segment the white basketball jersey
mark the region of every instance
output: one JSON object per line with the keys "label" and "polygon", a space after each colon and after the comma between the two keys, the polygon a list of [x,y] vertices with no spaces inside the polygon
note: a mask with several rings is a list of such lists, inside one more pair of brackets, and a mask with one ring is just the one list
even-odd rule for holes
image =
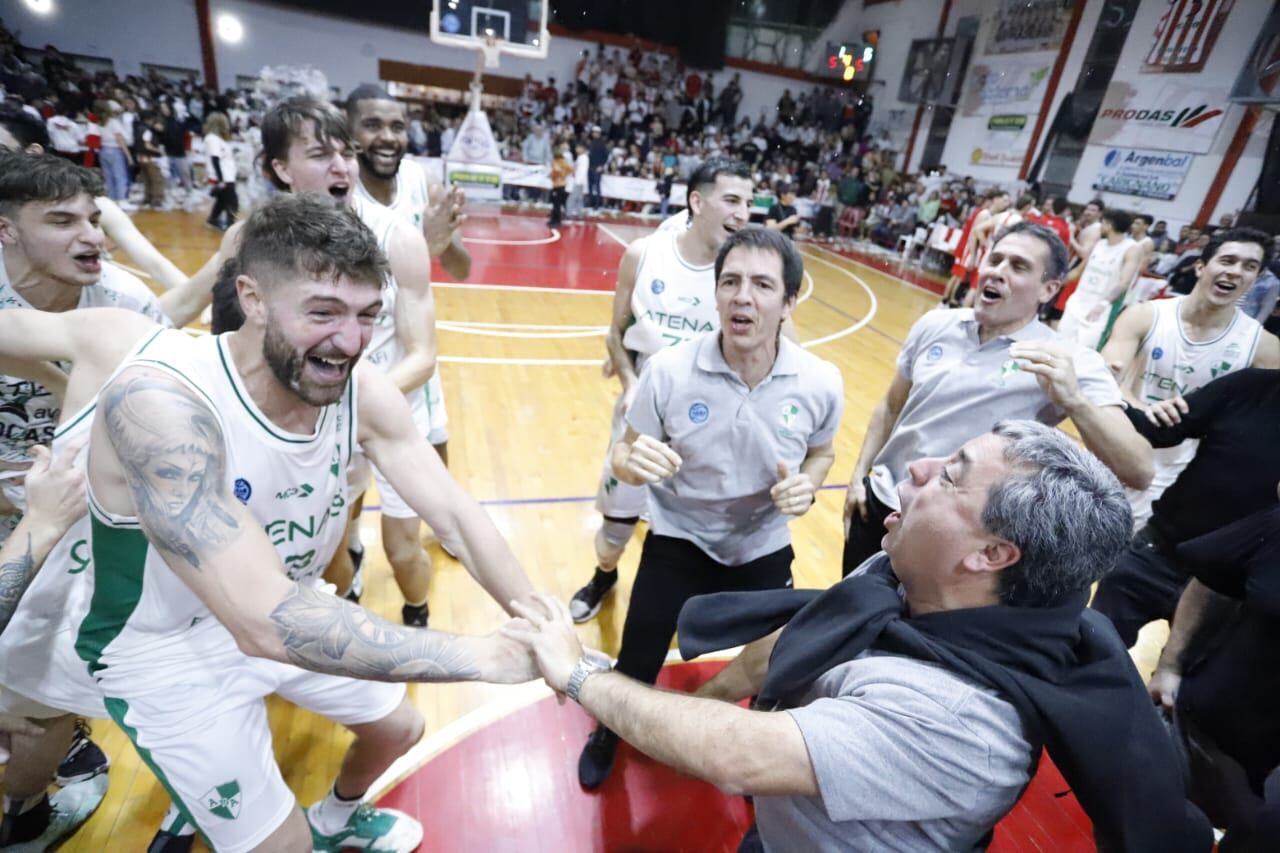
{"label": "white basketball jersey", "polygon": [[[94,590],[90,541],[90,521],[87,511],[55,544],[22,597],[5,631],[0,634],[0,686],[44,705],[85,716],[102,717],[106,712],[99,689],[73,648],[79,626],[87,611]],[[89,435],[96,406],[96,398],[57,428],[51,445],[55,456],[69,444]],[[144,354],[162,331],[158,329],[145,336],[125,360]],[[83,447],[77,465],[83,467],[88,449]]]}
{"label": "white basketball jersey", "polygon": [[[389,275],[382,289],[382,309],[377,316],[370,342],[362,358],[384,373],[404,358],[404,350],[395,334],[394,317],[397,293],[397,287],[393,276]],[[399,216],[387,207],[358,195],[352,199],[352,207],[362,220],[373,232],[382,251],[389,256],[389,241],[394,229],[399,223]]]}
{"label": "white basketball jersey", "polygon": [[[219,422],[225,441],[226,467],[220,473],[224,487],[247,507],[274,545],[284,572],[293,580],[310,583],[322,573],[344,538],[348,510],[346,471],[356,433],[355,377],[338,401],[321,409],[312,435],[285,433],[262,413],[243,384],[223,335],[192,339],[181,331],[165,331],[142,353],[122,366],[141,365],[167,373],[199,395]],[[174,574],[160,554],[151,548],[136,518],[117,515],[100,506],[90,490],[91,540],[95,588],[90,608],[79,629],[75,648],[111,695],[108,679],[153,676],[157,667],[190,665],[205,650],[225,641],[225,630],[198,597]],[[276,571],[276,566],[263,565],[261,571]]]}
{"label": "white basketball jersey", "polygon": [[1105,296],[1115,279],[1115,275],[1123,261],[1124,255],[1128,248],[1134,245],[1134,241],[1127,236],[1114,245],[1101,238],[1095,245],[1089,257],[1088,262],[1080,277],[1076,293],[1081,294],[1091,299],[1097,299]]}
{"label": "white basketball jersey", "polygon": [[[383,205],[410,223],[418,230],[422,229],[429,201],[427,176],[422,166],[406,156],[401,162],[394,181],[393,200],[390,205]],[[382,205],[368,193],[362,183],[357,185],[357,197],[363,202],[378,205]]]}
{"label": "white basketball jersey", "polygon": [[[1141,345],[1145,361],[1137,395],[1143,403],[1149,404],[1187,395],[1222,375],[1250,366],[1263,328],[1260,324],[1237,309],[1226,329],[1212,340],[1192,341],[1187,337],[1180,318],[1180,309],[1186,297],[1153,301],[1154,319],[1151,328]],[[1189,439],[1174,447],[1153,450],[1155,469],[1152,485],[1144,490],[1126,490],[1139,527],[1150,516],[1152,504],[1177,477],[1195,455],[1200,441]]]}
{"label": "white basketball jersey", "polygon": [[720,329],[715,302],[714,263],[697,266],[689,265],[678,253],[679,232],[657,232],[642,238],[644,248],[637,268],[631,303],[634,321],[624,334],[623,341],[627,349],[639,354],[639,361],[665,347],[680,343],[703,333]]}

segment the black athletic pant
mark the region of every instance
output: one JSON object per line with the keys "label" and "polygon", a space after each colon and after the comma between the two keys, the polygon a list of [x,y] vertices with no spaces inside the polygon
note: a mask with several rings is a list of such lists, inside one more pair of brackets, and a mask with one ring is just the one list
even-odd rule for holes
{"label": "black athletic pant", "polygon": [[717,562],[690,541],[650,533],[646,536],[625,622],[616,670],[644,683],[654,683],[665,659],[677,626],[677,618],[682,607],[691,597],[724,591],[771,590],[791,586],[791,566],[794,555],[790,545],[745,564],[731,567]]}
{"label": "black athletic pant", "polygon": [[238,214],[239,204],[235,183],[224,183],[219,187],[215,187],[211,193],[214,200],[214,205],[208,217],[208,222],[213,225],[220,225],[225,214],[227,227],[234,223]]}
{"label": "black athletic pant", "polygon": [[1133,647],[1142,626],[1159,619],[1172,619],[1177,603],[1190,575],[1175,560],[1173,543],[1167,542],[1148,526],[1136,533],[1129,547],[1121,556],[1116,566],[1098,585],[1091,607],[1107,616],[1111,620],[1126,647]]}
{"label": "black athletic pant", "polygon": [[867,496],[867,506],[868,518],[864,521],[859,514],[855,513],[850,522],[849,533],[844,546],[842,562],[842,577],[846,577],[867,559],[882,550],[881,542],[885,534],[884,519],[894,510],[881,502],[872,490],[869,478],[863,477],[863,483]]}
{"label": "black athletic pant", "polygon": [[553,187],[551,190],[552,211],[548,223],[549,226],[554,227],[560,226],[562,222],[563,208],[567,195],[567,190],[563,187]]}

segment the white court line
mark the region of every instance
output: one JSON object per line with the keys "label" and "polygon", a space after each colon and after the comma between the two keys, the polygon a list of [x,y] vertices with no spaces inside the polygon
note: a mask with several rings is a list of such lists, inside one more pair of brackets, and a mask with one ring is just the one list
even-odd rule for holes
{"label": "white court line", "polygon": [[598,290],[541,286],[510,285],[500,284],[479,284],[444,282],[434,282],[430,283],[433,289],[488,290],[494,290],[510,292],[549,292],[579,295],[613,296],[614,290]]}
{"label": "white court line", "polygon": [[940,296],[932,290],[891,273],[850,257],[845,256],[819,245],[811,243],[805,243],[806,248],[817,249],[845,261],[852,263],[889,278],[898,284],[908,286],[935,297]]}
{"label": "white court line", "polygon": [[625,240],[607,226],[602,223],[596,223],[596,227],[610,237],[620,244],[625,248],[629,247],[630,242]]}
{"label": "white court line", "polygon": [[814,280],[809,272],[805,269],[804,276],[806,287],[797,299],[796,307],[806,301],[814,293]]}
{"label": "white court line", "polygon": [[812,260],[825,265],[850,278],[862,287],[868,296],[871,304],[868,313],[862,319],[835,333],[813,340],[802,342],[802,346],[810,348],[839,339],[855,332],[869,324],[877,312],[878,304],[875,294],[867,283],[850,271],[814,255],[806,255]]}
{"label": "white court line", "polygon": [[562,238],[559,229],[552,228],[550,237],[531,240],[514,240],[462,237],[463,242],[484,245],[528,246],[533,245],[544,245],[556,242]]}

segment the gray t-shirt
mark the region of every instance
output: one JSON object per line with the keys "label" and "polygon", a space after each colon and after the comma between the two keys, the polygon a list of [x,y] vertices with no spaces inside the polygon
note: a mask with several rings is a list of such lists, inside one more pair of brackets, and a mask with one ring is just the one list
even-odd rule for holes
{"label": "gray t-shirt", "polygon": [[877,652],[868,652],[821,675],[801,706],[788,710],[803,734],[821,796],[756,796],[756,820],[766,851],[875,851],[975,850],[988,831],[1012,808],[1031,777],[1033,752],[1015,708],[995,693],[935,664]]}
{"label": "gray t-shirt", "polygon": [[752,390],[730,369],[721,352],[718,333],[709,333],[655,353],[643,366],[627,421],[632,430],[668,443],[683,461],[676,475],[649,488],[650,528],[657,534],[689,540],[718,562],[735,567],[776,551],[791,543],[786,517],[773,504],[769,491],[778,481],[777,465],[783,462],[794,475],[810,449],[833,441],[843,408],[843,383],[839,369],[783,337],[771,373]]}
{"label": "gray t-shirt", "polygon": [[895,485],[907,477],[907,464],[922,457],[948,457],[967,441],[990,430],[999,420],[1032,419],[1051,426],[1060,423],[1066,416],[1042,390],[1035,375],[1022,370],[1008,355],[1009,346],[1016,342],[1051,342],[1071,348],[1074,366],[1083,395],[1096,406],[1120,406],[1123,400],[1117,384],[1099,353],[1059,338],[1053,330],[1037,320],[1010,334],[980,343],[978,324],[971,309],[930,312],[914,323],[897,359],[897,372],[912,383],[908,398],[888,440],[874,461],[870,478],[873,491],[886,506],[899,508]]}

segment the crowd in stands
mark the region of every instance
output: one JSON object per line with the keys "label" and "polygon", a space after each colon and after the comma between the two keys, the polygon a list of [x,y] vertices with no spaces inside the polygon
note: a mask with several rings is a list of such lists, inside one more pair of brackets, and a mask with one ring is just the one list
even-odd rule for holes
{"label": "crowd in stands", "polygon": [[[674,56],[634,45],[628,50],[602,45],[582,52],[573,67],[540,83],[526,74],[513,110],[493,110],[490,119],[503,159],[540,166],[552,180],[553,224],[586,211],[669,214],[672,184],[686,181],[708,157],[731,156],[750,165],[756,194],[768,200],[766,222],[782,221],[787,234],[834,241],[843,248],[913,252],[916,259],[930,259],[926,236],[936,224],[959,230],[994,188],[981,186],[971,177],[928,172],[903,174],[900,153],[868,132],[874,106],[871,96],[826,86],[784,92],[771,111],[742,115],[743,85],[740,74],[685,68]],[[213,198],[212,225],[225,229],[240,196],[252,202],[266,192],[253,165],[261,147],[258,121],[266,105],[261,94],[251,90],[214,91],[190,79],[164,77],[153,69],[141,76],[83,69],[52,45],[30,50],[0,21],[0,88],[6,113],[21,111],[42,124],[52,152],[103,170],[108,195],[126,210],[208,207]],[[1140,238],[1150,240],[1141,274],[1168,280],[1168,293],[1186,293],[1195,280],[1195,261],[1216,228],[1185,225],[1175,236],[1163,222],[1139,215]],[[436,157],[449,151],[462,120],[446,105],[413,105],[409,111],[409,152]],[[1102,202],[1081,206],[1037,194],[1033,186],[1009,207],[1009,214],[1038,221],[1058,220],[1070,246],[1079,228],[1097,218]],[[604,174],[653,181],[660,204],[605,199],[600,189]],[[1269,318],[1275,303],[1276,274],[1268,270],[1246,303],[1261,320]],[[545,193],[510,187],[508,198],[548,202]],[[224,154],[216,171],[207,152]],[[944,269],[951,258],[934,259]]]}

